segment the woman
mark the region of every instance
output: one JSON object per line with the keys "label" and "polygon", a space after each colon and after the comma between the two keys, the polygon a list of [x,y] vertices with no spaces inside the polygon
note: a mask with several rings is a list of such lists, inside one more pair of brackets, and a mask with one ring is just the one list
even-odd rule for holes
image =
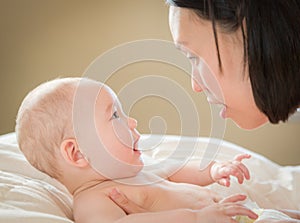
{"label": "woman", "polygon": [[[192,0],[166,0],[170,6],[169,13],[169,20],[170,28],[175,45],[190,59],[193,67],[192,78],[192,86],[194,91],[199,92],[204,91],[207,95],[209,102],[224,105],[220,115],[225,118],[230,118],[242,128],[247,129],[253,129],[269,121],[274,124],[288,119],[290,115],[294,113],[300,105],[300,0]],[[142,211],[120,194],[112,199],[129,212]],[[296,212],[288,213],[295,218],[295,222],[300,222],[300,214]]]}
{"label": "woman", "polygon": [[206,85],[208,77],[197,66],[199,58],[208,65],[223,95],[223,102],[225,106],[223,117],[232,118],[241,128],[252,129],[261,125],[268,121],[275,123],[287,120],[290,115],[296,111],[300,104],[300,35],[299,0],[283,1],[279,0],[261,1],[246,0],[206,1],[168,0],[170,7],[170,15],[169,19],[171,31],[175,45],[187,55],[192,62],[195,76],[200,76],[200,78],[193,78],[193,88],[196,93],[206,89],[208,93],[215,93],[213,87]]}

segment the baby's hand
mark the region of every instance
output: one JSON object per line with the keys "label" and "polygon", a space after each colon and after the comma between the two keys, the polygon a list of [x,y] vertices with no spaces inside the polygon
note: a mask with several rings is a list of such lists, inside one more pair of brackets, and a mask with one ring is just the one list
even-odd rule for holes
{"label": "baby's hand", "polygon": [[245,179],[249,180],[250,178],[250,174],[248,169],[242,162],[243,159],[248,159],[252,156],[248,154],[241,154],[236,156],[235,157],[232,161],[231,161],[216,163],[213,164],[210,171],[211,176],[213,180],[221,185],[228,187],[230,186],[230,176],[235,176],[238,180],[238,181],[241,185]]}

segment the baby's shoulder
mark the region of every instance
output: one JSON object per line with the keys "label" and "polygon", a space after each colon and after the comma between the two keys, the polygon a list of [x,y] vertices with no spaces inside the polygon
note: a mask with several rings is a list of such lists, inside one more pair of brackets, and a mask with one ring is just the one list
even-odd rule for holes
{"label": "baby's shoulder", "polygon": [[[121,216],[125,215],[122,209],[121,209],[111,200],[106,192],[107,188],[105,186],[104,188],[95,186],[95,187],[79,192],[73,199],[73,210],[74,218],[76,222],[90,222],[86,220],[88,219],[92,222],[96,222],[90,219],[102,219],[111,218],[116,215]],[[102,222],[98,220],[98,222]]]}
{"label": "baby's shoulder", "polygon": [[73,197],[73,206],[83,206],[86,204],[91,204],[100,202],[102,200],[108,196],[105,194],[105,190],[100,188],[95,187],[87,190],[84,190],[80,192]]}
{"label": "baby's shoulder", "polygon": [[90,204],[97,203],[110,200],[109,198],[109,194],[111,190],[111,188],[117,187],[119,185],[112,181],[105,181],[97,184],[93,184],[86,186],[82,189],[78,191],[74,194],[73,201],[74,205],[78,205],[82,206],[86,204]]}

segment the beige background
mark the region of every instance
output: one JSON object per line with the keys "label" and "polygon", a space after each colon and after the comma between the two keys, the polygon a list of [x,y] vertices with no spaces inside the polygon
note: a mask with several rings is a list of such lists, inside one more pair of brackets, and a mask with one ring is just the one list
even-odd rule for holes
{"label": "beige background", "polygon": [[[96,57],[115,46],[130,41],[145,39],[154,39],[171,40],[168,24],[168,9],[163,0],[112,0],[108,1],[97,0],[1,0],[0,15],[1,32],[0,39],[0,65],[1,69],[0,84],[0,102],[1,106],[0,115],[0,135],[14,130],[14,122],[18,107],[26,93],[40,83],[57,77],[72,76],[81,76],[86,68]],[[299,143],[300,123],[291,123],[276,125],[266,125],[254,131],[244,131],[235,126],[231,121],[227,121],[224,139],[232,142],[264,155],[272,160],[282,164],[300,164],[300,148]],[[192,92],[188,75],[176,67],[157,62],[141,62],[124,67],[112,75],[107,83],[117,92],[128,83],[144,76],[153,75],[161,75],[175,81],[183,87],[184,93],[191,96],[198,110],[201,136],[210,136],[211,122],[210,110],[204,95],[196,94]],[[186,114],[190,108],[176,108],[168,101],[158,97],[146,97],[133,104],[129,113],[138,120],[139,124],[138,130],[142,133],[159,133],[161,125],[150,121],[152,117],[161,116],[166,126],[166,134],[181,134],[180,114]],[[191,128],[186,135],[194,135]]]}

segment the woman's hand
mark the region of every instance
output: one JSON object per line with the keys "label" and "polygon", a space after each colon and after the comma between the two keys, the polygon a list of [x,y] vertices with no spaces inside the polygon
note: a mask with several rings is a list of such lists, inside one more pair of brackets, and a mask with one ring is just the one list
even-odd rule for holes
{"label": "woman's hand", "polygon": [[216,163],[215,162],[211,168],[210,173],[213,180],[223,186],[229,187],[230,185],[230,176],[235,176],[238,180],[238,181],[241,185],[245,179],[249,180],[250,178],[250,174],[248,169],[242,162],[243,159],[248,159],[252,156],[248,154],[242,154],[238,155],[231,161]]}
{"label": "woman's hand", "polygon": [[120,208],[124,210],[126,214],[139,213],[147,212],[149,211],[141,207],[127,198],[125,194],[124,194],[116,188],[114,188],[109,195],[110,199],[116,203]]}
{"label": "woman's hand", "polygon": [[239,223],[233,218],[236,216],[241,215],[249,217],[251,219],[257,219],[257,214],[252,211],[244,206],[240,204],[236,203],[217,203],[213,205],[211,205],[200,210],[197,214],[197,221],[195,222],[216,223]]}
{"label": "woman's hand", "polygon": [[[199,210],[195,210],[194,213],[197,219],[196,222],[211,223],[239,223],[233,219],[234,216],[241,215],[247,216],[252,219],[256,219],[258,217],[257,214],[240,204],[236,203],[237,202],[245,200],[246,196],[241,194],[237,194],[225,198],[219,201],[219,203],[215,203]],[[150,212],[146,210],[130,200],[121,192],[115,188],[110,194],[110,198],[121,208],[128,214],[137,213]]]}
{"label": "woman's hand", "polygon": [[[110,199],[115,202],[118,206],[126,212],[126,214],[141,213],[148,212],[151,210],[147,210],[141,207],[127,198],[125,194],[124,194],[116,188],[114,188],[109,195]],[[220,197],[216,198],[215,201],[210,204],[204,207],[202,204],[202,208],[208,207],[209,206],[218,203],[222,205],[228,203],[234,203],[238,202],[243,201],[247,198],[247,196],[242,194],[235,194],[222,199]],[[199,207],[199,205],[196,206]],[[197,209],[199,208],[194,208]]]}
{"label": "woman's hand", "polygon": [[244,201],[247,197],[246,195],[240,194],[236,194],[227,197],[223,199],[218,203],[213,204],[203,208],[197,213],[197,222],[222,223],[239,223],[233,218],[236,216],[241,215],[246,216],[252,219],[257,219],[258,215],[249,209],[242,205],[236,202]]}
{"label": "woman's hand", "polygon": [[[110,192],[109,196],[111,200],[115,203],[122,209],[123,209],[126,214],[139,213],[148,212],[152,210],[147,210],[139,206],[139,205],[128,199],[124,193],[116,188],[115,188]],[[225,199],[217,193],[213,191],[206,188],[204,188],[198,192],[201,194],[202,199],[199,199],[199,202],[198,202],[191,204],[189,208],[196,210],[196,209],[200,209],[207,206],[215,203],[224,202],[228,202],[228,201],[225,197]]]}

